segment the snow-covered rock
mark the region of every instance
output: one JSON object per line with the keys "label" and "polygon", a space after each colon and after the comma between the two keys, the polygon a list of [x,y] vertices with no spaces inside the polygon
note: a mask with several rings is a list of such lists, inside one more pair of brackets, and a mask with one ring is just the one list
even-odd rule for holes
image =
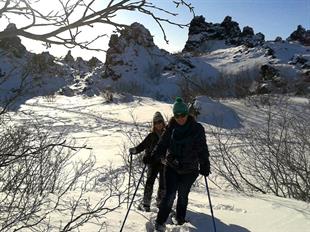
{"label": "snow-covered rock", "polygon": [[[265,42],[262,33],[255,34],[253,29],[247,26],[241,31],[237,22],[233,21],[231,17],[227,16],[222,23],[207,23],[202,15],[193,19],[189,28],[189,37],[183,52],[176,54],[171,54],[155,45],[151,33],[142,24],[134,23],[118,33],[111,36],[105,64],[96,58],[86,61],[79,57],[75,59],[69,51],[63,59],[54,57],[48,53],[34,54],[25,50],[18,37],[11,40],[1,39],[0,44],[1,58],[0,56],[1,99],[14,95],[20,86],[23,76],[27,75],[27,80],[22,83],[27,85],[28,97],[58,93],[70,96],[79,94],[89,96],[99,95],[107,91],[115,93],[129,93],[134,95],[145,96],[167,101],[171,101],[177,96],[183,96],[187,101],[198,95],[207,95],[213,97],[242,97],[248,94],[269,92],[282,93],[290,92],[298,94],[308,94],[310,82],[309,55],[310,48],[293,39],[297,38],[295,34],[303,34],[304,30],[296,32],[290,41],[279,39]],[[13,23],[5,30],[14,30]],[[269,71],[264,70],[267,66]]]}
{"label": "snow-covered rock", "polygon": [[205,18],[202,16],[197,16],[193,18],[190,24],[188,36],[188,40],[185,45],[183,51],[191,52],[196,51],[200,51],[200,52],[213,50],[211,45],[209,45],[210,41],[225,41],[225,45],[232,45],[234,46],[245,45],[249,47],[253,47],[263,43],[264,41],[264,36],[262,33],[254,34],[254,31],[251,27],[247,26],[243,28],[242,33],[237,22],[233,21],[229,15],[225,17],[222,23],[211,23],[205,22]]}
{"label": "snow-covered rock", "polygon": [[289,41],[297,41],[306,46],[310,46],[310,30],[307,30],[300,25],[298,25],[297,29],[293,32],[291,34],[287,39]]}
{"label": "snow-covered rock", "polygon": [[179,86],[181,81],[187,76],[191,76],[191,72],[195,67],[194,62],[189,58],[182,55],[176,56],[171,54],[164,50],[160,49],[154,44],[153,39],[149,31],[142,25],[134,22],[131,26],[120,32],[120,35],[112,35],[109,43],[110,47],[107,52],[106,59],[105,68],[103,76],[106,80],[106,86],[112,87],[115,91],[128,92],[139,95],[155,97],[159,99],[172,99],[170,98],[181,94]]}
{"label": "snow-covered rock", "polygon": [[214,126],[229,129],[234,129],[242,127],[241,120],[235,111],[227,106],[206,96],[198,96],[195,101],[193,105],[198,110],[199,114],[196,118],[201,122],[206,123]]}
{"label": "snow-covered rock", "polygon": [[[0,39],[0,48],[11,53],[16,57],[21,57],[25,54],[26,50],[25,46],[23,44],[22,46],[21,40],[19,37],[15,36],[11,36],[9,37]],[[17,30],[16,25],[10,22],[4,31],[9,33],[11,31]]]}

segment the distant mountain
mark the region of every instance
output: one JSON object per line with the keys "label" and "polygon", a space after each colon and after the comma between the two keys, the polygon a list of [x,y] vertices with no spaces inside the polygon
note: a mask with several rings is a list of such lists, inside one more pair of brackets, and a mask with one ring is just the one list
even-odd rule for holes
{"label": "distant mountain", "polygon": [[[23,96],[50,95],[57,93],[67,95],[81,94],[91,96],[109,92],[126,92],[135,95],[147,96],[161,100],[169,101],[176,96],[182,96],[188,100],[198,95],[207,95],[213,97],[241,97],[249,94],[266,93],[288,93],[305,95],[310,93],[310,60],[309,31],[300,26],[285,41],[278,37],[273,41],[265,41],[262,33],[255,33],[251,27],[245,27],[241,30],[237,22],[233,21],[231,17],[227,16],[222,23],[207,23],[203,16],[196,16],[190,23],[188,39],[182,52],[173,54],[159,48],[154,44],[152,35],[144,26],[138,23],[134,23],[119,33],[111,36],[106,56],[106,62],[103,63],[96,58],[86,61],[81,58],[74,59],[69,52],[64,58],[56,58],[48,53],[34,54],[27,51],[18,37],[0,40],[0,96],[2,101],[18,92],[21,84],[28,86]],[[22,76],[28,76],[24,81]]]}
{"label": "distant mountain", "polygon": [[182,52],[177,54],[171,54],[157,47],[154,43],[150,32],[140,24],[135,23],[118,35],[112,35],[110,42],[110,47],[107,53],[105,68],[105,78],[112,80],[109,84],[113,89],[121,91],[128,91],[134,94],[156,97],[160,99],[172,98],[177,95],[184,95],[189,98],[198,94],[221,97],[240,97],[250,94],[275,92],[282,93],[309,94],[310,68],[309,47],[305,42],[309,32],[300,27],[285,41],[278,37],[275,41],[265,41],[262,33],[255,34],[251,27],[247,26],[241,31],[237,22],[227,15],[221,24],[206,23],[203,16],[197,16],[190,23],[188,40]]}

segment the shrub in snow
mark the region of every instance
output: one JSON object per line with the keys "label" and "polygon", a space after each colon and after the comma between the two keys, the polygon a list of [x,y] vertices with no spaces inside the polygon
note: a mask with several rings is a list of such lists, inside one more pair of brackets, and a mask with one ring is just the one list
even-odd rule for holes
{"label": "shrub in snow", "polygon": [[263,193],[271,193],[277,196],[292,198],[305,201],[310,203],[310,123],[308,116],[310,112],[309,103],[300,108],[291,103],[288,98],[276,97],[266,95],[261,97],[254,97],[249,99],[249,103],[265,113],[265,117],[261,118],[258,127],[250,127],[236,133],[228,133],[222,130],[213,129],[213,134],[217,141],[215,147],[214,155],[211,156],[213,167],[213,171],[224,179],[230,186],[239,191],[247,192],[252,191],[257,191]]}
{"label": "shrub in snow", "polygon": [[[45,125],[39,124],[37,120],[31,117],[20,125],[10,124],[10,118],[1,114],[0,120],[0,231],[47,231],[51,230],[64,231],[77,230],[87,222],[96,222],[108,213],[115,210],[125,199],[126,188],[122,187],[124,183],[124,172],[113,172],[110,167],[95,168],[95,159],[92,155],[82,160],[76,158],[77,151],[87,146],[76,147],[73,141],[69,142],[62,134],[50,134],[52,130]],[[98,178],[104,176],[108,177],[99,183]],[[101,196],[95,197],[99,191]]]}

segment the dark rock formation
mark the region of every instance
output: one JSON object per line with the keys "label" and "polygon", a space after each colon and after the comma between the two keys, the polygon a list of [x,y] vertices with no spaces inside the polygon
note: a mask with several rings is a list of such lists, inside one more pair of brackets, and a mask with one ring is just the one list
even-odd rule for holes
{"label": "dark rock formation", "polygon": [[274,41],[277,42],[283,42],[283,41],[282,37],[278,36],[277,36]]}
{"label": "dark rock formation", "polygon": [[279,75],[279,71],[273,67],[269,65],[265,64],[266,65],[262,65],[260,69],[260,72],[262,79],[266,81],[267,80],[272,80]]}
{"label": "dark rock formation", "polygon": [[245,26],[243,29],[241,34],[243,37],[248,36],[254,36],[254,32],[253,28],[249,27],[250,26]]}
{"label": "dark rock formation", "polygon": [[310,46],[310,30],[307,30],[300,25],[298,25],[297,30],[296,30],[289,36],[287,40],[292,41],[297,41],[304,45],[309,46]]}
{"label": "dark rock formation", "polygon": [[106,64],[108,65],[112,65],[123,64],[123,61],[117,59],[117,54],[119,54],[123,53],[125,48],[131,43],[135,43],[144,47],[151,47],[155,46],[154,41],[153,43],[153,38],[148,30],[142,25],[138,23],[133,23],[132,25],[125,29],[121,31],[119,36],[116,34],[111,35],[111,37],[109,43],[109,49],[107,50],[106,59]]}
{"label": "dark rock formation", "polygon": [[69,50],[63,60],[65,61],[63,62],[72,63],[74,62],[74,59],[72,55],[71,54],[71,50]]}
{"label": "dark rock formation", "polygon": [[103,64],[98,58],[94,57],[91,58],[91,59],[87,61],[87,65],[91,68],[93,68]]}
{"label": "dark rock formation", "polygon": [[[20,58],[21,57],[25,54],[26,50],[26,48],[22,45],[21,40],[20,38],[16,36],[14,36],[10,37],[4,38],[0,40],[0,48],[1,48],[12,53],[15,56]],[[10,23],[4,31],[10,32],[11,31],[17,30],[16,25],[12,23]]]}
{"label": "dark rock formation", "polygon": [[298,55],[294,55],[289,63],[290,64],[298,66],[302,69],[310,69],[310,57],[305,55],[300,55],[296,54]]}
{"label": "dark rock formation", "polygon": [[120,55],[120,54],[124,53],[126,48],[130,46],[131,44],[135,44],[141,46],[145,48],[150,48],[155,47],[152,36],[148,30],[144,26],[140,24],[135,22],[128,27],[121,31],[119,35],[115,34],[112,35],[109,42],[109,48],[106,53],[105,72],[105,76],[110,76],[114,80],[120,79],[120,75],[114,72],[110,67],[118,65],[125,65],[124,61]]}
{"label": "dark rock formation", "polygon": [[55,57],[50,54],[48,53],[50,52],[43,52],[40,54],[34,54],[31,59],[29,63],[28,68],[32,73],[36,73],[37,74],[47,71],[50,67],[55,65]]}
{"label": "dark rock formation", "polygon": [[224,35],[223,33],[224,38],[235,38],[240,36],[241,35],[241,31],[237,22],[231,20],[233,19],[229,16],[226,16],[222,23],[220,25],[222,26],[224,30]]}
{"label": "dark rock formation", "polygon": [[193,18],[190,24],[189,31],[189,37],[183,50],[183,51],[188,52],[192,51],[199,50],[203,44],[208,43],[209,40],[225,40],[226,44],[229,44],[238,46],[243,44],[249,47],[253,47],[262,44],[264,41],[264,36],[262,33],[254,34],[254,30],[248,26],[244,27],[242,33],[237,22],[233,21],[230,16],[226,16],[222,23],[218,24],[209,23],[205,22],[205,18],[202,16],[197,16]]}

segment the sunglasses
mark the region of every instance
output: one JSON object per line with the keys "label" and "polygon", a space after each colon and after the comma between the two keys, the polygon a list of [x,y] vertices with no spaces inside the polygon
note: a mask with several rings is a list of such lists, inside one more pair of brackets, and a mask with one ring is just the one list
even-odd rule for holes
{"label": "sunglasses", "polygon": [[183,118],[187,116],[187,114],[183,113],[179,114],[174,115],[174,116],[177,120],[179,118]]}

